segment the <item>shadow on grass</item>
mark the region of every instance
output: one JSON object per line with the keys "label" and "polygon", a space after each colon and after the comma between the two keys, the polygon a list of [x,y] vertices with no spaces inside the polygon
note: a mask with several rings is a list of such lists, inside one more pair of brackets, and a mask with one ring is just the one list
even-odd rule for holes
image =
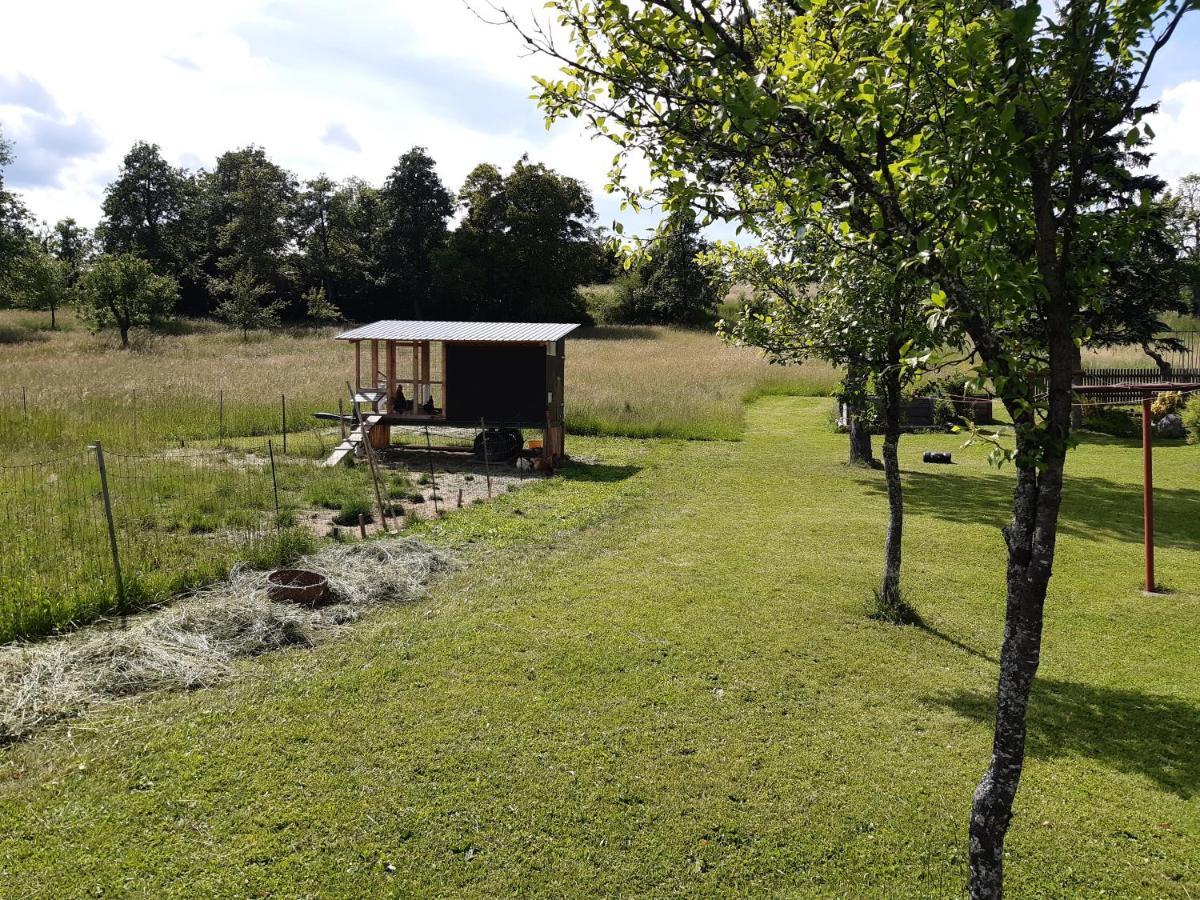
{"label": "shadow on grass", "polygon": [[641,467],[630,465],[619,465],[571,461],[561,466],[557,471],[557,476],[567,481],[572,481],[602,483],[613,483],[625,480],[635,475],[641,471]]}
{"label": "shadow on grass", "polygon": [[633,339],[648,340],[654,340],[660,338],[661,334],[653,328],[644,326],[591,326],[579,329],[570,336],[567,340],[629,340]]}
{"label": "shadow on grass", "polygon": [[[904,500],[906,512],[934,516],[954,523],[991,525],[998,528],[1008,523],[1013,484],[1011,475],[975,470],[956,471],[946,466],[936,472],[906,471]],[[1059,527],[1061,533],[1088,540],[1115,540],[1136,543],[1142,542],[1142,487],[1091,476],[1067,475]],[[1195,548],[1200,541],[1200,488],[1155,488],[1156,546],[1170,548]],[[870,490],[882,496],[886,493],[883,481],[864,479],[860,481]]]}
{"label": "shadow on grass", "polygon": [[984,660],[998,667],[999,663],[997,658],[975,648],[939,630],[925,621],[921,621],[916,627],[933,637],[943,641],[973,657]]}
{"label": "shadow on grass", "polygon": [[48,335],[45,330],[34,329],[23,325],[0,325],[0,345],[33,342],[39,342],[48,340]]}
{"label": "shadow on grass", "polygon": [[[1097,687],[1068,681],[1039,679],[1034,684],[1029,715],[1029,754],[1041,758],[1074,755],[1089,757],[1122,772],[1149,777],[1161,788],[1188,800],[1200,789],[1200,743],[1194,739],[1200,731],[1200,706],[1174,697],[1150,694],[1134,690]],[[994,721],[995,694],[975,691],[961,691],[934,700],[969,720],[989,725]]]}

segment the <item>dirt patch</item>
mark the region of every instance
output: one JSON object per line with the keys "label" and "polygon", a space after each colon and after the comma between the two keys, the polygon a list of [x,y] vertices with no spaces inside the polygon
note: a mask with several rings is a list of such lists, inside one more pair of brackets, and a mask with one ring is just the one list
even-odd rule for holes
{"label": "dirt patch", "polygon": [[188,463],[196,468],[206,468],[217,463],[240,469],[264,469],[269,467],[270,461],[268,456],[258,454],[252,451],[233,449],[178,447],[157,452],[156,457],[165,460]]}
{"label": "dirt patch", "polygon": [[[402,528],[405,519],[430,519],[448,511],[473,505],[538,483],[552,476],[510,462],[485,464],[469,454],[394,447],[378,454],[385,505],[389,512],[389,525]],[[302,515],[302,520],[317,536],[327,536],[334,527],[351,536],[359,531],[358,525],[338,526],[334,522],[339,510],[312,509]],[[371,521],[365,526],[368,536],[382,529],[372,493]],[[356,465],[367,465],[359,460]]]}

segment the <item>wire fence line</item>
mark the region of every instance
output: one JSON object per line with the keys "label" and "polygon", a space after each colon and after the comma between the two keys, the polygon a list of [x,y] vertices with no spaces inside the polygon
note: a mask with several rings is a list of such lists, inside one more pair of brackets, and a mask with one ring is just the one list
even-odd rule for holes
{"label": "wire fence line", "polygon": [[274,480],[264,457],[241,451],[168,449],[156,454],[108,452],[98,443],[86,450],[35,463],[0,467],[0,641],[52,632],[106,614],[132,611],[223,575],[236,561],[274,556],[288,539],[286,522],[276,513]]}
{"label": "wire fence line", "polygon": [[91,395],[87,390],[51,385],[10,388],[0,394],[0,460],[33,462],[50,449],[73,448],[98,439],[114,447],[149,450],[165,446],[226,441],[249,437],[273,437],[285,452],[290,452],[293,436],[311,431],[315,412],[331,412],[328,400],[309,397],[232,394],[200,385],[182,392],[178,385],[135,389],[124,395]]}
{"label": "wire fence line", "polygon": [[[435,508],[456,500],[438,489],[443,474],[459,465],[437,455],[440,450],[478,451],[479,436],[490,429],[481,421],[479,429],[431,426],[393,426],[382,477],[370,465],[328,468],[321,465],[341,439],[342,423],[316,419],[282,395],[273,412],[274,430],[261,419],[251,420],[255,433],[238,433],[221,409],[205,429],[191,427],[192,438],[170,438],[159,424],[146,422],[147,408],[130,405],[94,437],[61,451],[63,436],[38,458],[6,451],[15,443],[0,414],[0,643],[53,633],[96,618],[134,611],[223,576],[239,561],[268,567],[310,549],[319,529],[311,521],[316,510],[375,509],[383,500],[385,522],[424,488]],[[37,401],[26,394],[31,420],[37,415]]]}

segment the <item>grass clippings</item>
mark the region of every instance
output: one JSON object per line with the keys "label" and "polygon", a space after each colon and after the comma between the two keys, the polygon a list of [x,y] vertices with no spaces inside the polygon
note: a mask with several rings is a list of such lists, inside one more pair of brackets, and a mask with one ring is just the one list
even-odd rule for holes
{"label": "grass clippings", "polygon": [[10,646],[0,652],[0,745],[25,738],[46,724],[76,715],[89,706],[162,689],[190,690],[209,686],[230,675],[235,660],[295,645],[311,645],[323,634],[354,621],[362,608],[381,602],[413,600],[421,596],[434,574],[456,566],[454,557],[419,540],[402,538],[334,546],[300,560],[297,566],[323,574],[329,581],[332,602],[315,609],[271,601],[266,594],[268,572],[238,569],[225,581],[194,593],[175,604],[144,614],[124,628],[111,624],[43,643]]}

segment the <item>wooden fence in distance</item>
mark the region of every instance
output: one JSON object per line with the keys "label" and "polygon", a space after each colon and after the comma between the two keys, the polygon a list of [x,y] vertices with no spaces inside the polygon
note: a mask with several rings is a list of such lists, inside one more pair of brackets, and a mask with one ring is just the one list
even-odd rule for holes
{"label": "wooden fence in distance", "polygon": [[[1159,383],[1165,380],[1161,372],[1155,366],[1135,368],[1105,369],[1089,369],[1075,375],[1074,384],[1078,386]],[[1128,391],[1122,392],[1115,391],[1111,394],[1101,392],[1089,393],[1087,401],[1095,403],[1127,403],[1131,401]],[[1194,368],[1173,368],[1170,377],[1171,382],[1200,384],[1200,367]]]}

